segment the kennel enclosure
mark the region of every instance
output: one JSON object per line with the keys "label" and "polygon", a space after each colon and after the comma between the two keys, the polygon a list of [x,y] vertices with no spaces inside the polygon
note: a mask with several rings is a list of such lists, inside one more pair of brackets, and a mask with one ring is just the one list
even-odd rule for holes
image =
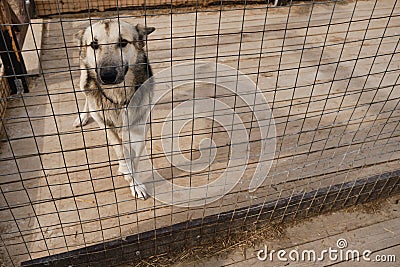
{"label": "kennel enclosure", "polygon": [[[126,262],[137,262],[151,256],[171,253],[181,248],[205,244],[214,238],[273,221],[289,221],[396,194],[399,190],[399,104],[399,49],[400,9],[398,1],[288,1],[287,5],[273,7],[269,4],[250,1],[218,2],[172,1],[82,1],[77,4],[72,1],[36,1],[35,13],[26,12],[27,21],[2,23],[2,37],[4,42],[4,27],[18,25],[27,27],[33,41],[25,40],[31,47],[19,46],[20,53],[32,52],[38,64],[38,73],[3,73],[1,84],[2,129],[0,148],[0,228],[1,260],[11,266],[69,266],[110,266]],[[117,18],[135,25],[139,23],[157,28],[146,40],[146,49],[155,74],[180,64],[207,62],[229,66],[249,78],[262,93],[270,107],[276,131],[272,165],[265,180],[257,190],[249,192],[248,188],[259,159],[261,121],[255,120],[253,111],[265,107],[248,105],[234,93],[214,85],[195,83],[173,88],[152,111],[146,145],[152,164],[140,164],[140,174],[144,181],[150,183],[153,171],[157,171],[173,184],[189,187],[201,186],[215,180],[226,169],[231,145],[227,128],[215,121],[199,118],[188,120],[177,136],[161,134],[166,115],[183,102],[195,99],[214,98],[226,103],[240,117],[249,139],[249,156],[243,176],[235,187],[220,199],[205,206],[183,207],[161,202],[154,198],[143,201],[132,198],[128,185],[118,171],[118,161],[104,131],[93,122],[75,129],[72,124],[84,104],[84,96],[79,87],[78,43],[73,39],[74,33],[100,20],[108,18]],[[210,140],[218,151],[208,167],[198,171],[179,169],[175,161],[178,153],[192,161],[211,150],[211,144],[203,148],[199,145],[203,139]],[[22,94],[11,94],[10,81],[26,77],[29,91]],[[170,148],[166,156],[164,143],[179,142],[180,152]],[[13,50],[2,48],[2,56],[9,57]],[[178,123],[180,118],[172,116],[168,123]],[[210,77],[217,79],[221,73],[209,72]],[[174,75],[170,84],[183,78]]]}

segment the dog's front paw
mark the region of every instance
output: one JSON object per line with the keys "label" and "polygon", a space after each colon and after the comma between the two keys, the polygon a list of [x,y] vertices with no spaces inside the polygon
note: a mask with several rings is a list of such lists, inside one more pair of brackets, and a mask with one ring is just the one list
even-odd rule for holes
{"label": "dog's front paw", "polygon": [[74,127],[77,127],[86,125],[88,123],[89,117],[87,113],[83,113],[85,114],[80,114],[75,120],[73,124]]}
{"label": "dog's front paw", "polygon": [[139,184],[134,181],[130,183],[130,187],[133,197],[136,197],[143,200],[146,200],[149,196],[147,192],[146,188],[143,184]]}
{"label": "dog's front paw", "polygon": [[130,174],[124,174],[124,179],[129,182],[131,192],[133,196],[133,197],[145,200],[149,197],[149,194],[147,192],[145,185],[142,184],[139,179],[134,179],[132,175]]}
{"label": "dog's front paw", "polygon": [[[121,161],[123,160],[119,161],[119,165],[118,172],[121,174],[128,174],[130,173],[128,167],[128,166],[125,161]],[[131,178],[125,177],[126,180],[129,181],[133,178]]]}

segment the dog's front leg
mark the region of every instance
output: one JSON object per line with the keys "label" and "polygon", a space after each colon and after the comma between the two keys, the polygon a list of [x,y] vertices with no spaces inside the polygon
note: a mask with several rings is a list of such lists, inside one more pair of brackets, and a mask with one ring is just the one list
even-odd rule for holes
{"label": "dog's front leg", "polygon": [[[131,168],[132,174],[128,167],[127,162],[125,159],[122,141],[119,135],[113,127],[106,127],[103,117],[100,115],[102,111],[96,111],[91,113],[91,115],[101,128],[106,130],[108,142],[109,145],[113,146],[117,157],[119,161],[119,167],[118,171],[123,174],[125,179],[129,182],[130,188],[133,196],[143,199],[147,199],[148,195],[145,187],[135,176],[136,167],[138,162],[134,160]],[[132,136],[138,136],[138,134],[133,133]],[[144,143],[144,136],[142,140],[143,145]],[[135,151],[135,146],[131,151]],[[123,131],[126,131],[124,126]],[[143,136],[143,134],[140,135]],[[126,144],[123,145],[126,146]]]}
{"label": "dog's front leg", "polygon": [[[125,154],[130,156],[122,164],[120,161],[120,172],[125,173],[124,178],[129,182],[131,190],[133,196],[138,196],[139,198],[148,199],[148,194],[145,187],[140,180],[138,171],[137,172],[141,154],[144,148],[145,144],[146,127],[143,123],[143,125],[137,125],[129,127],[124,129],[128,139],[126,144],[123,144],[125,150]],[[128,164],[130,165],[131,174],[128,169]]]}
{"label": "dog's front leg", "polygon": [[86,125],[89,119],[90,115],[89,111],[88,100],[86,96],[85,99],[85,104],[83,110],[75,120],[73,124],[74,127],[77,127]]}

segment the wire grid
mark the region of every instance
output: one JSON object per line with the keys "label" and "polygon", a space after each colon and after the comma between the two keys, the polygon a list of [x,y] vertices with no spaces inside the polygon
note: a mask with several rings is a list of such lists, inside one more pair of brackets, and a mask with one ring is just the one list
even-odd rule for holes
{"label": "wire grid", "polygon": [[[273,8],[269,5],[255,5],[237,1],[234,5],[223,2],[207,7],[177,8],[172,2],[169,7],[121,11],[116,3],[114,12],[87,12],[79,17],[63,14],[60,1],[54,1],[56,14],[41,21],[31,21],[30,30],[35,23],[43,25],[42,48],[34,47],[39,63],[40,75],[30,78],[30,93],[7,97],[7,109],[2,121],[0,184],[0,221],[2,258],[14,267],[24,261],[85,247],[187,221],[289,197],[300,196],[318,188],[338,186],[362,178],[398,169],[399,154],[399,4],[394,0],[382,2],[370,1],[322,1],[294,2],[285,6]],[[207,61],[225,64],[239,70],[255,82],[267,99],[275,120],[277,142],[274,160],[266,181],[253,193],[248,192],[249,179],[254,172],[258,153],[251,154],[242,182],[221,199],[206,206],[184,208],[162,203],[152,198],[144,201],[132,198],[128,185],[117,171],[118,161],[104,131],[93,122],[84,127],[74,128],[72,123],[83,106],[84,97],[79,88],[78,46],[72,37],[74,33],[103,18],[117,18],[135,24],[139,22],[156,28],[145,44],[154,74],[178,63]],[[250,138],[250,150],[260,147],[258,125],[249,109],[233,94],[222,93],[216,88],[189,86],[181,91],[173,90],[159,107],[160,113],[152,113],[151,126],[146,141],[154,165],[140,167],[141,175],[145,176],[157,169],[174,183],[194,186],[215,179],[226,167],[229,152],[226,131],[213,121],[197,119],[187,124],[181,133],[182,152],[189,160],[198,157],[198,142],[204,137],[212,138],[221,152],[205,171],[192,173],[179,171],[166,161],[161,147],[164,139],[177,137],[160,135],[163,113],[185,100],[201,98],[202,90],[216,93],[216,98],[226,100],[243,119]],[[288,207],[273,212],[284,215]],[[172,157],[179,151],[172,151]]]}

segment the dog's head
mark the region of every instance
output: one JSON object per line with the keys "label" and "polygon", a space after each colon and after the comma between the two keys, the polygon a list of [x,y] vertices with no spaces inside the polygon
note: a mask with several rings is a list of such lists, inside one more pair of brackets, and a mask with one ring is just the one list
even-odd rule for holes
{"label": "dog's head", "polygon": [[83,30],[78,32],[75,36],[79,42],[80,50],[80,59],[89,72],[95,72],[99,84],[118,84],[123,82],[130,66],[134,65],[137,59],[138,53],[142,52],[145,44],[146,37],[156,29],[153,27],[148,27],[138,24],[134,26],[130,24],[116,19],[111,20],[105,20],[94,24]]}

